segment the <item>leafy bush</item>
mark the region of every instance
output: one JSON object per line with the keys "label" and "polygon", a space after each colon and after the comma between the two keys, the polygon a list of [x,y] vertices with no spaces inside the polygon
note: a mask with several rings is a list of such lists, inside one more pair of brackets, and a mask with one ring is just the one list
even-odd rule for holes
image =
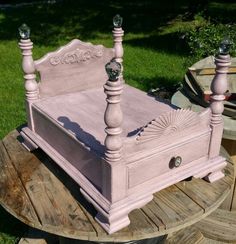
{"label": "leafy bush", "polygon": [[209,56],[210,55],[215,55],[218,53],[218,49],[221,42],[224,38],[227,38],[231,40],[232,44],[231,48],[230,53],[232,56],[236,56],[236,24],[233,25],[215,24],[208,23],[198,28],[192,29],[187,33],[186,34],[186,38],[187,44],[190,50],[192,55],[193,55],[198,59]]}

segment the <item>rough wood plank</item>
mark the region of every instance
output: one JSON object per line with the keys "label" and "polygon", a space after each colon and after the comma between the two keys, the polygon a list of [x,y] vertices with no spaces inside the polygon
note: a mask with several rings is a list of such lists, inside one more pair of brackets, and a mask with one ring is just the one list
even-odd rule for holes
{"label": "rough wood plank", "polygon": [[234,182],[234,187],[231,189],[233,189],[233,193],[232,202],[230,210],[232,211],[236,211],[236,178]]}
{"label": "rough wood plank", "polygon": [[[110,242],[90,242],[94,244],[96,243],[99,244],[110,244],[114,243],[121,244],[164,244],[165,242],[166,236],[161,236],[159,237],[150,238],[143,240],[142,240],[123,242],[117,241],[119,242],[113,241],[115,242],[108,241]],[[70,239],[61,237],[59,237],[59,243],[56,244],[88,244],[83,241]]]}
{"label": "rough wood plank", "polygon": [[[229,154],[231,158],[232,162],[234,166],[234,170],[236,170],[236,140],[223,139],[222,142],[222,144]],[[223,205],[222,207],[227,209],[229,210],[236,210],[236,179],[234,174],[234,183],[233,183],[231,191],[226,203],[228,203],[227,206],[227,208]]]}
{"label": "rough wood plank", "polygon": [[129,217],[132,224],[128,226],[129,230],[132,232],[135,237],[140,238],[145,238],[149,233],[153,233],[157,231],[159,231],[158,230],[157,226],[153,223],[153,221],[148,218],[141,210],[142,209],[137,209],[133,211],[132,211]]}
{"label": "rough wood plank", "polygon": [[222,144],[223,146],[226,150],[230,156],[236,156],[236,140],[224,139],[222,139]]}
{"label": "rough wood plank", "polygon": [[[221,209],[232,210],[236,210],[236,183],[235,174],[233,177],[233,184],[231,188],[230,194],[228,195],[226,199],[220,207]],[[222,142],[223,147],[227,150],[228,158],[230,155],[231,159],[230,157],[233,167],[234,165],[234,170],[236,170],[236,140],[224,139],[223,137]]]}
{"label": "rough wood plank", "polygon": [[[86,216],[92,225],[95,230],[97,234],[97,238],[93,237],[92,236],[92,240],[99,240],[101,237],[103,241],[110,240],[112,240],[111,239],[107,233],[104,230],[96,221],[94,218],[95,218],[97,212],[92,205],[85,200],[84,204],[81,204],[81,201],[80,202],[81,205],[80,206]],[[89,208],[89,212],[88,210]]]}
{"label": "rough wood plank", "polygon": [[142,208],[143,212],[148,216],[149,216],[150,220],[151,218],[152,220],[155,224],[159,230],[165,230],[166,227],[160,217],[160,212],[162,212],[161,208],[154,202],[156,201],[152,201],[143,207]]}
{"label": "rough wood plank", "polygon": [[38,230],[34,228],[29,228],[25,234],[24,232],[24,235],[20,240],[18,243],[19,244],[58,244],[58,236],[50,234],[46,232]]}
{"label": "rough wood plank", "polygon": [[203,214],[203,210],[185,194],[178,189],[174,184],[173,186],[169,187],[163,191],[158,192],[154,196],[154,201],[157,207],[152,210],[156,212],[156,214],[161,220],[167,229],[176,226],[181,225],[191,220],[199,217]]}
{"label": "rough wood plank", "polygon": [[33,225],[32,223],[37,224],[35,225],[41,226],[39,220],[30,200],[25,192],[25,190],[15,170],[4,146],[0,140],[0,201],[4,208],[5,208],[12,214],[16,217],[28,224]]}
{"label": "rough wood plank", "polygon": [[225,242],[218,241],[210,239],[205,237],[203,242],[201,243],[204,244],[225,244]]}
{"label": "rough wood plank", "polygon": [[195,225],[203,234],[205,236],[211,239],[219,241],[230,242],[236,243],[236,212],[231,212],[224,210],[218,209],[215,211],[207,217],[196,224]]}
{"label": "rough wood plank", "polygon": [[[168,239],[163,243],[168,244],[224,244],[227,242],[223,241],[219,241],[212,239],[208,238],[199,230],[194,226],[190,226],[174,233],[172,234],[170,238],[166,238]],[[234,241],[232,242],[229,243],[235,243]],[[229,241],[227,241],[228,244]]]}
{"label": "rough wood plank", "polygon": [[[85,200],[84,199],[80,199],[80,206],[86,216],[92,225],[95,230],[97,234],[97,236],[95,237],[88,238],[89,240],[96,241],[101,241],[108,242],[122,241],[128,241],[133,239],[134,237],[132,232],[130,231],[129,226],[126,227],[121,230],[110,235],[108,235],[100,225],[96,222],[95,217],[97,213],[97,212],[92,205]],[[89,208],[89,212],[88,210]]]}
{"label": "rough wood plank", "polygon": [[220,180],[223,181],[228,184],[228,185],[232,187],[234,180],[234,166],[228,161],[227,165],[226,166],[223,170],[223,172],[225,175],[225,177]]}
{"label": "rough wood plank", "polygon": [[196,203],[206,211],[204,212],[210,211],[215,208],[217,204],[221,204],[222,202],[226,197],[229,193],[231,185],[229,183],[231,182],[232,185],[232,179],[230,179],[230,175],[227,175],[222,179],[213,183],[208,183],[205,181],[201,179],[194,179],[190,181],[186,182],[179,182],[176,186],[187,195]]}
{"label": "rough wood plank", "polygon": [[[54,168],[50,166],[50,160],[46,157],[40,159],[44,159],[44,164],[33,154],[28,152],[24,149],[16,139],[17,133],[11,133],[3,142],[20,177],[23,185],[27,192],[42,224],[47,231],[54,233],[59,231],[61,235],[70,236],[78,236],[78,233],[83,238],[87,239],[89,235],[95,236],[96,232],[76,201],[65,187],[47,167]],[[27,155],[31,154],[31,158]]]}
{"label": "rough wood plank", "polygon": [[178,231],[171,236],[171,237],[166,240],[165,244],[178,244],[176,243],[183,244],[203,244],[205,238],[204,237],[200,231],[196,228],[191,226],[186,228],[185,228],[182,230]]}
{"label": "rough wood plank", "polygon": [[[215,73],[215,67],[213,68],[200,68],[198,69],[192,68],[191,71],[196,72],[197,75],[214,75]],[[235,74],[236,72],[236,68],[235,66],[231,66],[230,68],[229,66],[229,69],[227,73],[229,74],[233,73],[231,74]]]}
{"label": "rough wood plank", "polygon": [[230,211],[232,206],[234,193],[235,193],[235,177],[232,172],[234,172],[234,165],[233,165],[229,163],[225,169],[223,170],[225,175],[228,177],[225,177],[224,181],[231,185],[230,192],[224,201],[221,205],[220,208],[223,209]]}

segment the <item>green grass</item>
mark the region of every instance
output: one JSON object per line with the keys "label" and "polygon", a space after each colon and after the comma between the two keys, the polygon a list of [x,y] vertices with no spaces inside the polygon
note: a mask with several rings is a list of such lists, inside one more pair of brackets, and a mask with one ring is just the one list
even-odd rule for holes
{"label": "green grass", "polygon": [[[189,55],[180,37],[185,31],[200,25],[205,21],[200,15],[194,18],[182,18],[189,10],[189,0],[180,0],[171,2],[156,0],[109,1],[81,0],[77,1],[65,0],[54,5],[46,4],[5,9],[0,10],[0,109],[1,113],[0,120],[0,139],[4,137],[6,134],[26,121],[26,116],[24,106],[24,88],[23,75],[21,69],[21,55],[17,44],[18,40],[17,29],[22,23],[27,23],[31,28],[31,38],[34,43],[33,55],[35,59],[50,51],[54,50],[74,38],[78,38],[84,41],[102,44],[108,47],[112,47],[112,17],[119,12],[124,18],[124,28],[125,32],[124,43],[124,76],[127,83],[146,91],[163,85],[170,87],[182,80],[189,62]],[[15,243],[25,227],[11,217],[4,210],[0,208],[0,243]],[[213,14],[221,8],[213,2],[212,7]],[[20,230],[14,232],[14,227]]]}

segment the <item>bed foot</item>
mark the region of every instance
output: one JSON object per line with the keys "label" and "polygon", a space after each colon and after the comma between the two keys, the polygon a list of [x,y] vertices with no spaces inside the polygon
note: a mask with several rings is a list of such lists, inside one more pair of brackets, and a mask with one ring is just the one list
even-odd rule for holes
{"label": "bed foot", "polygon": [[126,202],[123,203],[123,207],[118,205],[117,207],[112,208],[112,210],[105,213],[104,214],[104,215],[100,212],[99,211],[95,218],[98,223],[109,233],[107,234],[111,234],[129,225],[130,221],[128,215],[132,210],[137,209],[142,207],[152,200],[153,199],[153,195],[148,195],[138,200],[138,202],[136,198],[132,199],[134,200],[133,203],[131,199],[130,199]]}
{"label": "bed foot", "polygon": [[32,151],[38,148],[38,145],[33,142],[22,130],[20,133],[20,135],[21,135],[23,139],[22,144],[27,150],[31,152]]}
{"label": "bed foot", "polygon": [[212,166],[207,169],[202,171],[195,175],[193,176],[196,178],[202,178],[207,181],[210,182],[214,182],[224,177],[225,176],[223,172],[222,173],[223,168],[227,165],[227,163],[223,157],[220,156],[215,159],[216,161],[216,163],[212,165]]}
{"label": "bed foot", "polygon": [[203,178],[207,181],[210,182],[211,182],[211,183],[216,181],[224,177],[225,176],[223,172],[220,170],[216,170],[218,171],[213,172]]}
{"label": "bed foot", "polygon": [[107,233],[111,234],[129,225],[130,221],[128,215],[132,210],[137,209],[142,207],[152,200],[153,199],[153,195],[152,194],[143,196],[138,199],[136,198],[138,197],[132,197],[124,199],[121,200],[115,203],[110,203],[108,207],[103,205],[101,200],[103,197],[99,200],[99,198],[96,199],[96,201],[81,188],[80,189],[80,190],[82,194],[85,198],[88,201],[94,206],[97,211],[97,215],[95,217],[96,221],[104,228]]}
{"label": "bed foot", "polygon": [[125,214],[117,216],[116,216],[115,220],[111,215],[109,218],[104,217],[101,213],[98,213],[95,218],[98,223],[105,229],[108,234],[111,234],[129,225],[130,224],[130,220],[129,219],[128,214]]}

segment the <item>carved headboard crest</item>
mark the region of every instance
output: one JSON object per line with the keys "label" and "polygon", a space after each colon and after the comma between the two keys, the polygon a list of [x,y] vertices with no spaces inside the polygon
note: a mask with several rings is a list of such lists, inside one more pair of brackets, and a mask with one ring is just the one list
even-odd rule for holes
{"label": "carved headboard crest", "polygon": [[98,58],[102,57],[103,53],[103,49],[101,45],[97,46],[91,46],[84,50],[82,50],[79,48],[76,49],[72,51],[65,53],[61,55],[56,55],[50,58],[49,61],[52,65],[65,64],[70,64],[82,62],[85,62],[89,60],[94,58]]}
{"label": "carved headboard crest", "polygon": [[141,130],[136,139],[139,141],[145,141],[147,140],[159,138],[165,136],[176,133],[176,132],[181,131],[185,128],[194,126],[198,124],[199,124],[200,118],[200,117],[197,113],[190,110],[183,109],[179,109],[164,114],[153,120],[149,123]]}
{"label": "carved headboard crest", "polygon": [[35,60],[36,67],[44,63],[48,63],[54,66],[56,66],[60,64],[70,64],[84,62],[88,61],[95,58],[100,58],[103,56],[104,48],[102,45],[94,45],[90,43],[86,43],[81,41],[77,39],[75,39],[68,44],[62,47],[56,51],[55,52],[51,52],[46,55],[40,59],[36,61]]}

